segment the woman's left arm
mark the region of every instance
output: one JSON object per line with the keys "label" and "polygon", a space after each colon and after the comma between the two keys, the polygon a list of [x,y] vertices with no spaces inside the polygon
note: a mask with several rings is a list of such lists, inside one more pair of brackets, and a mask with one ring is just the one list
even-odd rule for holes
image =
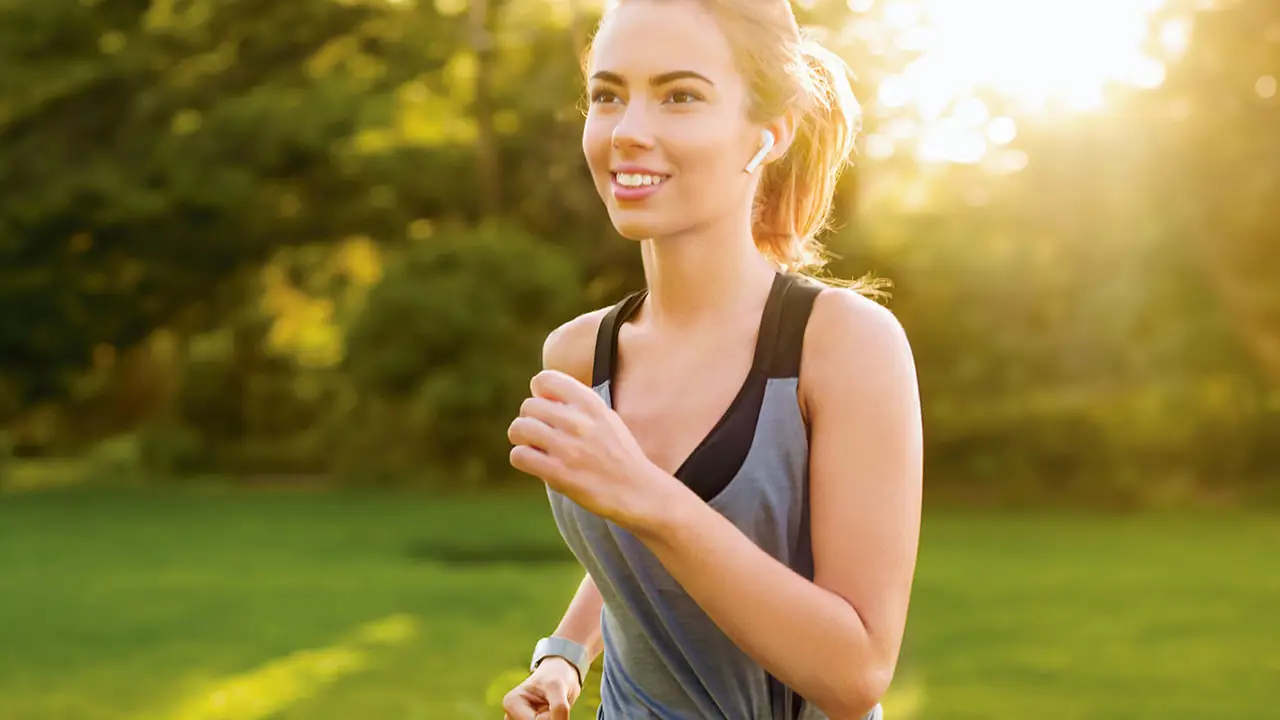
{"label": "woman's left arm", "polygon": [[659,482],[665,496],[661,512],[638,522],[633,530],[718,626],[754,660],[835,719],[861,717],[880,701],[893,675],[903,638],[917,553],[922,497],[922,425],[915,369],[909,345],[899,323],[887,309],[847,291],[825,291],[815,304],[803,358],[802,376],[811,432],[810,459],[811,527],[816,579],[811,583],[761,550],[732,524],[679,483]]}
{"label": "woman's left arm", "polygon": [[532,394],[509,430],[513,466],[538,477],[590,511],[610,519],[640,538],[706,613],[748,656],[835,720],[861,718],[879,702],[893,676],[904,631],[918,545],[922,488],[922,429],[916,375],[909,345],[901,326],[888,310],[851,292],[831,289],[818,296],[807,330],[801,372],[801,390],[810,428],[809,470],[811,535],[816,577],[811,582],[772,557],[675,478],[649,462],[620,418],[591,390],[567,375],[544,370],[531,383]]}

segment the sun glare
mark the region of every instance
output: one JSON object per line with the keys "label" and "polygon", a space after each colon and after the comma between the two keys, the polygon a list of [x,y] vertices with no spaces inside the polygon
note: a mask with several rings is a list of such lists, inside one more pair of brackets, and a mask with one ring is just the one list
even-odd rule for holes
{"label": "sun glare", "polygon": [[[1104,109],[1109,87],[1155,88],[1165,81],[1165,62],[1186,47],[1190,27],[1185,22],[1153,23],[1153,14],[1163,8],[1163,0],[864,0],[848,0],[851,11],[866,12],[879,3],[879,21],[889,27],[900,46],[918,56],[899,74],[883,80],[875,104],[894,115],[908,109],[922,124],[912,141],[917,158],[925,162],[976,163],[993,147],[1009,143],[1017,132],[1011,117],[994,115],[977,97],[996,97],[1015,116],[1094,112]],[[869,154],[884,156],[898,150],[903,137],[868,139]],[[1154,47],[1161,58],[1147,54]]]}

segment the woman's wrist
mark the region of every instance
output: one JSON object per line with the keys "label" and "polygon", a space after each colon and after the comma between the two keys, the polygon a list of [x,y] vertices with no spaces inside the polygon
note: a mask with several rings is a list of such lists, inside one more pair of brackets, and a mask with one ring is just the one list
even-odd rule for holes
{"label": "woman's wrist", "polygon": [[568,638],[555,635],[541,639],[535,647],[530,669],[533,673],[545,662],[555,659],[562,661],[569,665],[573,670],[580,683],[584,682],[590,666],[591,659],[589,649],[584,645]]}
{"label": "woman's wrist", "polygon": [[545,667],[549,670],[565,676],[572,679],[578,683],[579,689],[582,688],[585,682],[585,677],[578,667],[564,657],[556,655],[551,655],[541,659],[533,672],[537,672]]}
{"label": "woman's wrist", "polygon": [[637,510],[629,519],[626,529],[646,544],[657,542],[674,542],[684,525],[695,521],[699,510],[705,509],[705,502],[677,478],[655,468],[656,472],[648,486],[649,490],[643,499],[637,503]]}

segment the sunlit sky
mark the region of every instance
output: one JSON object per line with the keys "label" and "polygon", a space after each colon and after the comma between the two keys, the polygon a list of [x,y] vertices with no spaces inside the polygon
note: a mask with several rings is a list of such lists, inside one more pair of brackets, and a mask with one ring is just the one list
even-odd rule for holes
{"label": "sunlit sky", "polygon": [[[846,0],[856,42],[890,44],[893,50],[918,55],[900,74],[883,79],[876,98],[860,98],[887,119],[864,139],[863,154],[877,160],[908,152],[924,163],[993,163],[999,170],[1016,171],[1027,161],[1024,154],[1002,148],[1017,139],[1018,121],[1031,117],[1071,118],[1079,115],[1108,112],[1107,98],[1113,88],[1157,88],[1164,82],[1167,63],[1178,58],[1189,42],[1192,27],[1190,17],[1162,18],[1167,0]],[[1001,108],[989,108],[979,97],[998,97]],[[1257,90],[1264,98],[1278,91],[1269,84]],[[613,0],[573,0],[608,4]],[[811,4],[811,0],[791,0],[798,5]]]}
{"label": "sunlit sky", "polygon": [[1017,135],[1017,124],[1013,117],[995,117],[975,94],[995,94],[1017,116],[1105,112],[1108,87],[1155,88],[1165,80],[1165,62],[1179,55],[1189,40],[1190,25],[1186,19],[1155,24],[1151,15],[1162,8],[1165,0],[847,0],[854,14],[874,14],[875,22],[891,27],[898,47],[921,54],[900,75],[884,79],[873,105],[906,118],[887,123],[880,133],[866,138],[867,155],[882,158],[912,147],[917,158],[926,162],[974,163],[987,156],[991,148],[1010,143]]}

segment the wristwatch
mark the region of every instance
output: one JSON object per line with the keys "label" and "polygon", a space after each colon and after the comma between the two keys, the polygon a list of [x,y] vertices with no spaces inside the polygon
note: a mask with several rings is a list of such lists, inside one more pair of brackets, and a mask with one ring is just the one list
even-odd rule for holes
{"label": "wristwatch", "polygon": [[588,649],[580,644],[564,638],[554,637],[548,637],[540,639],[535,647],[530,666],[530,672],[535,671],[541,662],[548,657],[560,657],[569,662],[577,670],[580,686],[584,683],[590,667],[590,659]]}

